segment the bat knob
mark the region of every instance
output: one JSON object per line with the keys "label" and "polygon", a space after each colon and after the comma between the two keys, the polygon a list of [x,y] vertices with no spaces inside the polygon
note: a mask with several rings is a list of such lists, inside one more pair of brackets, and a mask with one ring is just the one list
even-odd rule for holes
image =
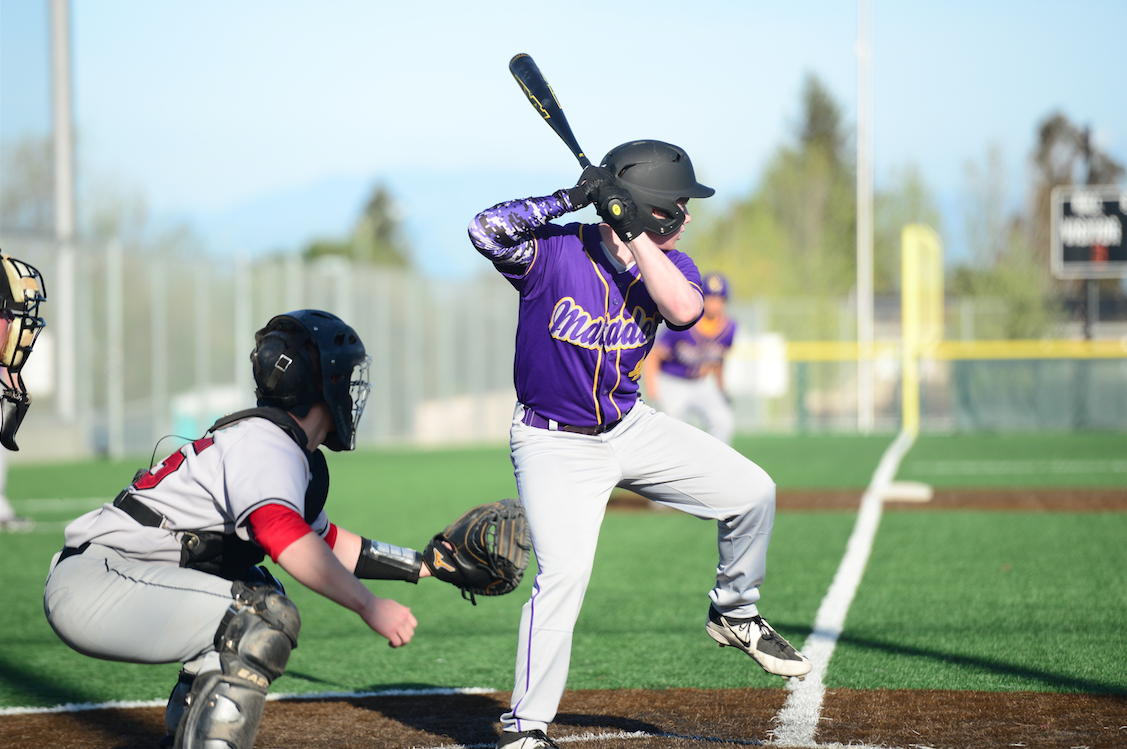
{"label": "bat knob", "polygon": [[616,198],[611,200],[607,204],[607,210],[612,217],[617,218],[622,216],[625,210],[625,204],[619,199]]}

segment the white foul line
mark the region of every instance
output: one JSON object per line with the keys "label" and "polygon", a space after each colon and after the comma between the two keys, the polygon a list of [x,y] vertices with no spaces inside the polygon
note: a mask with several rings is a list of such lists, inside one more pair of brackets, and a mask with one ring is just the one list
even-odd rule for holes
{"label": "white foul line", "polygon": [[[358,699],[372,697],[417,696],[422,697],[456,695],[492,694],[497,691],[489,688],[473,687],[475,688],[438,688],[405,690],[401,689],[392,689],[376,691],[283,693],[271,693],[266,696],[266,701],[291,701],[345,699]],[[101,703],[70,703],[47,707],[22,707],[0,708],[0,716],[15,715],[83,712],[92,710],[164,707],[168,699],[158,700],[126,701],[113,700]]]}
{"label": "white foul line", "polygon": [[[731,744],[749,746],[764,746],[762,742],[754,739],[746,740],[739,740],[706,736],[689,735],[661,732],[652,733],[645,731],[614,731],[616,732],[596,733],[590,732],[552,737],[553,742],[560,744],[591,742],[600,742],[631,739],[667,738],[684,740],[696,743],[710,743]],[[490,749],[495,746],[495,741],[490,741],[486,743],[466,744],[442,744],[429,747],[413,747],[410,749]],[[849,749],[865,749],[860,747],[852,747]]]}
{"label": "white foul line", "polygon": [[779,725],[771,733],[774,744],[779,746],[810,747],[817,746],[814,739],[820,716],[825,690],[823,678],[843,628],[847,613],[861,580],[881,517],[883,490],[892,482],[900,463],[914,441],[914,436],[903,430],[883,455],[868,487],[862,497],[858,516],[844,555],[831,585],[818,610],[811,635],[806,639],[802,652],[813,662],[812,670],[803,681],[790,680],[788,686],[791,691],[782,709],[776,717]]}

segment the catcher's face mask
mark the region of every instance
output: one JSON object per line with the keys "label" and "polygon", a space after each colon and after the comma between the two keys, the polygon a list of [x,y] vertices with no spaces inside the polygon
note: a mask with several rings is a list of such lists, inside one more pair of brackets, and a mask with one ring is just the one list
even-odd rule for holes
{"label": "catcher's face mask", "polygon": [[0,254],[0,316],[6,324],[4,337],[0,344],[0,365],[6,369],[7,375],[0,406],[3,423],[0,427],[0,444],[9,450],[18,451],[14,438],[32,400],[22,380],[21,371],[45,323],[39,316],[39,304],[46,299],[45,287],[39,271],[30,265],[7,255]]}
{"label": "catcher's face mask", "polygon": [[351,428],[348,437],[348,449],[355,449],[357,431],[360,419],[364,411],[371,388],[371,384],[369,374],[371,357],[366,355],[362,360],[355,365],[349,383],[349,394],[352,405],[351,412]]}

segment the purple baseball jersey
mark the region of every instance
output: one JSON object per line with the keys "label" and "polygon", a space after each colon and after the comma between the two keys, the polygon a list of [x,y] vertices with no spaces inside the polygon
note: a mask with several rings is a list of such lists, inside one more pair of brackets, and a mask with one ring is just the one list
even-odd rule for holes
{"label": "purple baseball jersey", "polygon": [[[574,223],[562,226],[546,222],[572,209],[563,191],[552,196],[503,203],[478,215],[469,227],[472,241],[521,294],[514,366],[514,383],[519,401],[542,417],[570,425],[590,426],[612,422],[626,414],[637,400],[642,363],[652,346],[662,319],[635,265],[625,267],[603,246],[598,225]],[[666,255],[698,290],[702,279],[692,259],[675,249]]]}
{"label": "purple baseball jersey", "polygon": [[674,376],[689,379],[695,379],[707,373],[715,365],[722,362],[724,356],[733,344],[736,331],[736,323],[729,317],[714,335],[709,335],[700,323],[688,330],[665,329],[656,344],[670,351],[671,358],[662,360],[660,367],[662,372]]}

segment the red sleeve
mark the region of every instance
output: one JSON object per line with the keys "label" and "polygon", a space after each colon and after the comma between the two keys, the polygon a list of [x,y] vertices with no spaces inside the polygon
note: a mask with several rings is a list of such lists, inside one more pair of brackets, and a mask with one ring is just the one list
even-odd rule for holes
{"label": "red sleeve", "polygon": [[335,549],[335,544],[337,539],[338,529],[336,525],[330,522],[328,530],[324,538],[325,541],[331,549]]}
{"label": "red sleeve", "polygon": [[276,563],[281,552],[298,539],[314,531],[295,510],[279,504],[267,504],[253,511],[249,517],[249,524],[252,536],[257,543],[268,553],[272,560]]}

